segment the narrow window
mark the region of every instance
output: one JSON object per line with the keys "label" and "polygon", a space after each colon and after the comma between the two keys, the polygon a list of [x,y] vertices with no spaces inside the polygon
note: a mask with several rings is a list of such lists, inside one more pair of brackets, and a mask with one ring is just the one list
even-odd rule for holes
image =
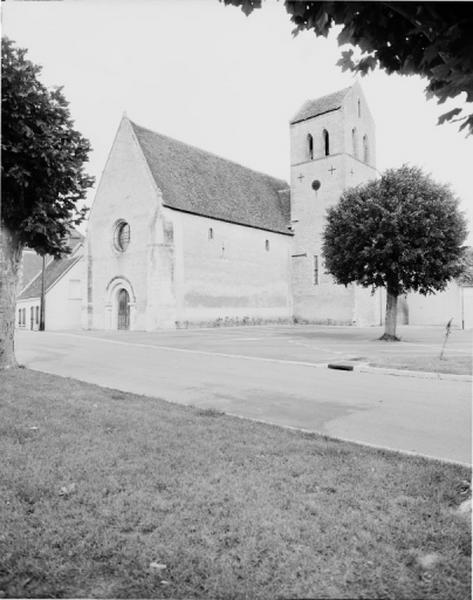
{"label": "narrow window", "polygon": [[36,306],[35,313],[35,321],[38,326],[39,323],[39,306]]}
{"label": "narrow window", "polygon": [[369,148],[367,135],[365,134],[363,137],[363,161],[366,163],[370,162],[369,161]]}
{"label": "narrow window", "polygon": [[26,326],[26,308],[23,308],[23,326]]}
{"label": "narrow window", "polygon": [[34,308],[32,305],[30,308],[30,329],[32,330],[34,326]]}
{"label": "narrow window", "polygon": [[21,326],[22,322],[22,311],[23,310],[19,309],[18,314],[18,325]]}
{"label": "narrow window", "polygon": [[353,128],[352,131],[352,152],[355,158],[358,158],[357,147],[357,135],[356,128]]}
{"label": "narrow window", "polygon": [[265,247],[266,251],[269,251],[270,247],[270,244],[268,239],[266,239],[265,242]]}
{"label": "narrow window", "polygon": [[361,115],[361,103],[359,98],[358,100],[358,104],[357,102],[358,110],[358,116],[360,119]]}
{"label": "narrow window", "polygon": [[327,130],[325,128],[323,131],[324,156],[329,156],[330,152],[329,141],[329,134]]}
{"label": "narrow window", "polygon": [[307,136],[307,141],[308,155],[310,160],[313,160],[314,156],[314,149],[313,140],[313,136],[309,133]]}
{"label": "narrow window", "polygon": [[318,256],[316,255],[314,255],[314,268],[313,275],[314,285],[318,285],[319,283],[319,273]]}
{"label": "narrow window", "polygon": [[214,228],[209,228],[208,233],[208,239],[211,240],[212,240],[214,236],[213,229]]}

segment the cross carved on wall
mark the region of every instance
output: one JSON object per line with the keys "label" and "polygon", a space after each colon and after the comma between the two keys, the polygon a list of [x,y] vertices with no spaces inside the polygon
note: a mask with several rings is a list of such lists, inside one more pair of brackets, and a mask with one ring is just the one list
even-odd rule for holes
{"label": "cross carved on wall", "polygon": [[304,177],[304,175],[300,174],[298,177],[299,181],[303,181],[302,180]]}
{"label": "cross carved on wall", "polygon": [[337,169],[332,166],[331,167],[329,170],[331,173],[332,176],[333,174],[333,172]]}

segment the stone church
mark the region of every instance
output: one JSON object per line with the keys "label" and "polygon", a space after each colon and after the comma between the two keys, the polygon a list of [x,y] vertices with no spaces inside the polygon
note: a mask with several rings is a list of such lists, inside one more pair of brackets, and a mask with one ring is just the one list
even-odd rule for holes
{"label": "stone church", "polygon": [[[104,169],[90,214],[86,239],[76,232],[71,235],[72,254],[56,260],[48,259],[42,271],[35,252],[24,250],[17,308],[17,328],[34,330],[39,327],[41,281],[44,277],[46,330],[74,329],[121,329],[152,330],[163,328],[297,322],[352,325],[379,325],[383,322],[385,295],[382,289],[373,294],[357,285],[337,286],[324,267],[321,247],[326,209],[337,202],[344,189],[377,177],[374,123],[359,83],[355,85],[315,100],[307,101],[290,121],[290,184],[149,130],[123,116]],[[443,325],[453,316],[455,326],[473,327],[473,283],[469,283],[451,282],[445,292],[427,297],[411,294],[399,302],[398,324]]]}
{"label": "stone church", "polygon": [[106,163],[89,217],[85,258],[86,270],[82,326],[91,329],[149,329],[297,321],[330,324],[380,325],[382,299],[357,286],[338,286],[324,270],[321,248],[321,239],[326,209],[338,201],[343,189],[377,177],[374,123],[360,85],[356,83],[350,87],[304,104],[290,122],[291,150],[291,184],[273,178],[147,129],[123,117]]}

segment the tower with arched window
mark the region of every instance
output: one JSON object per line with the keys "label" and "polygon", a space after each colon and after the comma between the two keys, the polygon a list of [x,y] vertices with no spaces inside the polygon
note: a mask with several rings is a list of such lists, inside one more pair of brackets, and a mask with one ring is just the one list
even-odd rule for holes
{"label": "tower with arched window", "polygon": [[338,201],[344,189],[377,177],[375,158],[375,128],[373,119],[360,85],[356,84],[329,95],[305,103],[290,122],[291,147],[291,218],[293,223],[294,237],[292,264],[292,284],[295,318],[304,321],[324,323],[363,324],[379,323],[379,301],[370,297],[369,293],[355,286],[344,287],[334,284],[332,277],[324,271],[322,251],[322,236],[327,208]]}

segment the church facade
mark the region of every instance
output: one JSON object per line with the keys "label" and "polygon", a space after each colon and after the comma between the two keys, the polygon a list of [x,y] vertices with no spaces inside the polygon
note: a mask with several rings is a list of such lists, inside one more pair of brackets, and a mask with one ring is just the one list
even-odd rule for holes
{"label": "church facade", "polygon": [[82,327],[90,329],[128,329],[151,330],[162,328],[227,325],[293,321],[332,324],[379,325],[382,312],[382,298],[356,286],[338,286],[324,270],[321,248],[321,240],[326,208],[337,202],[343,189],[376,177],[374,123],[359,83],[351,87],[304,104],[290,123],[291,147],[291,185],[146,129],[123,116],[102,175],[91,211],[88,226]]}

